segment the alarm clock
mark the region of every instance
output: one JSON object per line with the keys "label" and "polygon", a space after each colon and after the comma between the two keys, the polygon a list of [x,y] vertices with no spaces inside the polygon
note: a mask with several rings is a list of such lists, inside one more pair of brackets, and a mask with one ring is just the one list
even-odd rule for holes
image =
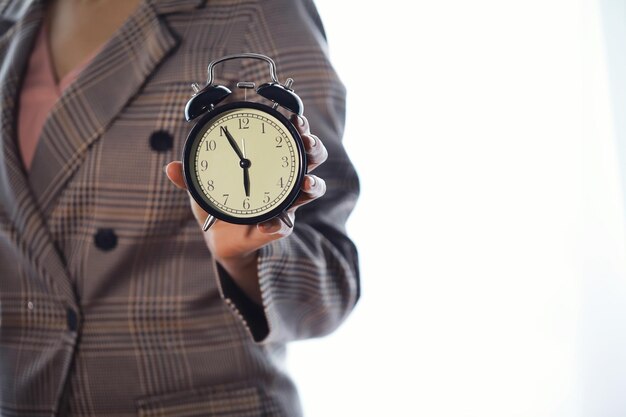
{"label": "alarm clock", "polygon": [[[290,227],[294,227],[285,211],[294,203],[299,194],[307,169],[306,153],[301,136],[290,120],[277,110],[279,106],[291,113],[303,115],[303,104],[292,88],[293,80],[288,78],[283,85],[277,79],[275,62],[265,55],[250,53],[223,56],[208,65],[208,77],[206,85],[202,88],[195,82],[192,86],[194,94],[185,107],[185,117],[188,122],[197,120],[188,135],[184,145],[182,160],[185,183],[192,198],[209,214],[202,229],[206,232],[217,219],[234,224],[256,224],[277,217]],[[270,81],[256,87],[254,83],[243,81],[237,83],[236,87],[254,91],[258,97],[266,99],[271,105],[258,101],[245,100],[218,105],[233,92],[225,86],[213,83],[215,66],[223,62],[235,59],[250,59],[263,60],[269,64]]]}

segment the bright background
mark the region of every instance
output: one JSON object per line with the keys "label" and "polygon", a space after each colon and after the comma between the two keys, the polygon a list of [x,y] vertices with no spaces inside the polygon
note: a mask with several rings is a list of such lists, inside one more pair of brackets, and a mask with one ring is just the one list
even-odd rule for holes
{"label": "bright background", "polygon": [[[352,1],[316,0],[329,40],[331,57],[349,92],[345,144],[360,174],[363,195],[348,227],[360,250],[363,296],[347,323],[327,338],[291,344],[289,366],[299,385],[306,417],[364,416],[605,417],[626,416],[626,302],[623,198],[618,135],[611,108],[618,103],[609,92],[626,69],[626,9],[621,0],[480,0]],[[625,68],[611,79],[608,69],[621,63]],[[622,40],[613,45],[604,41],[606,34]],[[616,16],[610,23],[603,15]]]}

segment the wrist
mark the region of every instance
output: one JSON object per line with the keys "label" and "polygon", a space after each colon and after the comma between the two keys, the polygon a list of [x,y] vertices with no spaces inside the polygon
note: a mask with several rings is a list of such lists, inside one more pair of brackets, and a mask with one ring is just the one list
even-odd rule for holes
{"label": "wrist", "polygon": [[244,255],[233,257],[223,258],[215,257],[216,261],[244,293],[253,301],[259,305],[262,305],[262,301],[258,275],[258,270],[257,266],[259,254],[257,250]]}

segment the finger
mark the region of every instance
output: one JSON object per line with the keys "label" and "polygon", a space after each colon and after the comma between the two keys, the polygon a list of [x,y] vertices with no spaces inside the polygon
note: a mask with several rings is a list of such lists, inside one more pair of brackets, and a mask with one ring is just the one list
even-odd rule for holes
{"label": "finger", "polygon": [[291,121],[301,135],[310,133],[310,127],[308,121],[308,119],[304,116],[300,116],[294,113],[291,117]]}
{"label": "finger", "polygon": [[182,163],[179,161],[173,161],[166,165],[164,168],[165,173],[172,183],[174,183],[178,188],[183,189],[187,189],[184,179],[182,169]]}
{"label": "finger", "polygon": [[[187,189],[186,185],[184,181],[182,170],[182,163],[179,161],[174,161],[167,164],[164,168],[164,170],[171,182],[175,184],[178,188],[183,189]],[[192,212],[199,225],[202,226],[206,220],[208,215],[195,201],[188,191],[188,195]]]}
{"label": "finger", "polygon": [[328,155],[327,149],[316,135],[311,134],[308,119],[304,116],[300,116],[294,113],[291,117],[291,121],[296,127],[302,137],[307,155],[308,171],[311,171],[321,164],[327,159]]}
{"label": "finger", "polygon": [[320,165],[325,162],[328,157],[328,152],[326,148],[320,139],[315,135],[309,133],[302,135],[303,142],[304,142],[307,159],[308,168],[308,172],[312,171]]}
{"label": "finger", "polygon": [[297,208],[323,196],[326,191],[326,185],[325,181],[321,178],[314,175],[306,175],[299,195],[294,204],[290,207],[290,211],[295,211]]}
{"label": "finger", "polygon": [[[277,217],[270,220],[258,224],[256,229],[264,235],[270,238],[270,241],[275,240],[286,237],[292,233],[293,229],[285,224],[285,223]],[[292,224],[294,224],[295,220],[295,216],[293,212],[287,212]]]}

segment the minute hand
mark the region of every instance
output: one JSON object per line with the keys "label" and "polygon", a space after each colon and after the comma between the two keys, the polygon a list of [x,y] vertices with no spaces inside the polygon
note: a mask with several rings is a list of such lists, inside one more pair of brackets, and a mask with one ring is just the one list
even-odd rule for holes
{"label": "minute hand", "polygon": [[223,126],[220,127],[221,130],[226,136],[231,146],[234,150],[238,156],[240,160],[244,160],[245,159],[242,153],[235,140],[229,132],[228,129]]}

